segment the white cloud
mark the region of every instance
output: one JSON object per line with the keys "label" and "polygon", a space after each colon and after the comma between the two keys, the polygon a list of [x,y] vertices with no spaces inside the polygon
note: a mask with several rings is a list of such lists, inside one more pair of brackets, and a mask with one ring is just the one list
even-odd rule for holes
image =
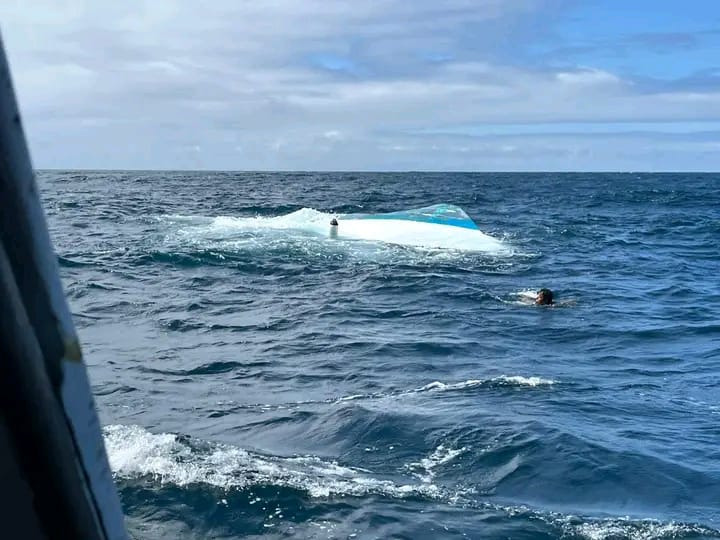
{"label": "white cloud", "polygon": [[586,87],[604,87],[620,85],[622,82],[619,77],[611,73],[597,69],[581,69],[571,72],[560,72],[556,74],[556,78],[561,82],[570,85]]}
{"label": "white cloud", "polygon": [[[537,21],[537,34],[542,34],[546,15],[557,1],[454,0],[441,3],[399,1],[343,2],[276,0],[265,2],[218,1],[202,5],[189,1],[157,2],[149,0],[120,3],[73,0],[27,3],[11,0],[0,6],[4,35],[36,164],[42,167],[196,167],[197,147],[202,149],[203,165],[215,168],[353,168],[548,169],[599,165],[594,160],[607,158],[612,163],[631,163],[633,147],[638,161],[632,168],[651,168],[660,158],[646,149],[656,142],[647,135],[637,135],[633,146],[604,133],[581,139],[534,132],[513,139],[502,133],[474,137],[436,133],[442,128],[488,124],[664,122],[720,120],[720,92],[649,92],[613,73],[590,66],[556,68],[521,65],[497,54],[497,43],[509,42],[508,53],[527,44],[531,37],[513,34],[519,22]],[[323,55],[335,59],[341,69],[325,69],[314,60]],[[703,149],[685,144],[688,155]]]}

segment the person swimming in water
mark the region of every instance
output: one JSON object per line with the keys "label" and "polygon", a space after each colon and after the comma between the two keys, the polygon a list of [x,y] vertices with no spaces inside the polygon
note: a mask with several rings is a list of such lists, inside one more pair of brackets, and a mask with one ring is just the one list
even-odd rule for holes
{"label": "person swimming in water", "polygon": [[334,227],[336,227],[338,226],[338,222],[336,218],[332,218],[330,222],[330,225]]}
{"label": "person swimming in water", "polygon": [[554,304],[553,293],[549,288],[543,288],[538,291],[535,301],[535,304],[540,305],[550,305]]}

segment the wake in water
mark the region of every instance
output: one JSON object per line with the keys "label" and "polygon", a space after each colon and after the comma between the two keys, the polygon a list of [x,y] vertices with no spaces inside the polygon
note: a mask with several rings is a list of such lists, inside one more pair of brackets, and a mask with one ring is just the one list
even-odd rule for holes
{"label": "wake in water", "polygon": [[[245,513],[255,510],[264,528],[280,526],[283,522],[293,522],[291,509],[282,506],[299,506],[305,508],[342,499],[347,506],[357,497],[367,509],[367,496],[375,496],[382,500],[422,500],[453,508],[473,509],[481,520],[493,516],[511,517],[530,526],[545,537],[577,538],[591,540],[685,538],[718,538],[719,531],[700,525],[625,518],[595,518],[533,510],[525,506],[510,506],[479,500],[477,491],[471,486],[446,487],[434,481],[441,468],[453,466],[453,462],[472,451],[472,447],[466,446],[455,448],[441,444],[426,457],[405,465],[404,469],[418,480],[401,482],[376,478],[370,470],[347,466],[313,456],[280,457],[264,455],[226,444],[211,443],[172,433],[154,434],[137,425],[111,425],[104,428],[105,441],[114,475],[122,482],[158,482],[169,490],[180,489],[184,491],[220,488],[221,493],[216,493],[217,505],[228,505],[227,499],[245,493],[249,501]],[[292,493],[303,494],[304,503],[294,502]],[[337,520],[327,523],[331,529],[338,525]],[[263,490],[264,496],[257,497],[254,490]]]}
{"label": "wake in water", "polygon": [[[329,214],[308,208],[304,208],[286,215],[271,217],[238,217],[222,216],[214,217],[171,215],[159,217],[160,221],[175,228],[168,238],[194,242],[210,241],[221,244],[228,248],[259,244],[276,245],[279,241],[323,244],[347,247],[348,242],[377,243],[423,249],[489,253],[496,255],[511,255],[513,250],[507,244],[474,228],[432,222],[407,220],[395,218],[393,214],[381,214],[369,219],[368,214]],[[334,218],[339,219],[339,227],[332,227],[329,223]]]}
{"label": "wake in water", "polygon": [[202,443],[173,434],[153,434],[138,426],[111,425],[105,428],[105,439],[113,472],[122,478],[151,476],[165,483],[181,486],[204,484],[225,489],[243,489],[255,486],[271,485],[299,490],[315,498],[334,496],[350,496],[359,497],[370,494],[399,498],[414,496],[448,501],[457,499],[463,491],[450,491],[429,482],[400,484],[375,478],[366,470],[344,466],[312,456],[278,457],[263,455],[228,445]]}

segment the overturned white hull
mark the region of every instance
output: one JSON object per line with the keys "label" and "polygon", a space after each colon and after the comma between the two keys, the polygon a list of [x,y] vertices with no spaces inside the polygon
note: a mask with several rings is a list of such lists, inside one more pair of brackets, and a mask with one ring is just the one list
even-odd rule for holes
{"label": "overturned white hull", "polygon": [[499,240],[477,230],[449,225],[396,219],[342,219],[337,228],[337,238],[376,241],[408,246],[444,249],[452,249],[472,251],[494,251],[501,252],[507,250],[506,246]]}
{"label": "overturned white hull", "polygon": [[332,232],[339,238],[378,241],[409,246],[457,250],[502,252],[508,250],[507,246],[499,240],[480,231],[476,223],[459,207],[448,204],[438,204],[433,206],[381,214],[350,214],[343,216]]}

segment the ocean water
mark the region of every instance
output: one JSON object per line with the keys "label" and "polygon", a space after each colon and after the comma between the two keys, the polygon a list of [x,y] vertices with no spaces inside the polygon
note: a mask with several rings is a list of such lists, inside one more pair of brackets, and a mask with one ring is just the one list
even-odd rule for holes
{"label": "ocean water", "polygon": [[[80,335],[130,533],[137,539],[212,538],[330,538],[695,539],[720,537],[720,174],[533,174],[98,172],[44,171],[37,176],[68,297]],[[404,210],[438,203],[460,205],[494,241],[477,243],[440,230],[431,235],[390,224],[367,235],[342,236],[353,214]],[[539,287],[552,287],[561,304],[540,308],[522,300]],[[330,233],[328,221],[340,214],[338,236]]]}

